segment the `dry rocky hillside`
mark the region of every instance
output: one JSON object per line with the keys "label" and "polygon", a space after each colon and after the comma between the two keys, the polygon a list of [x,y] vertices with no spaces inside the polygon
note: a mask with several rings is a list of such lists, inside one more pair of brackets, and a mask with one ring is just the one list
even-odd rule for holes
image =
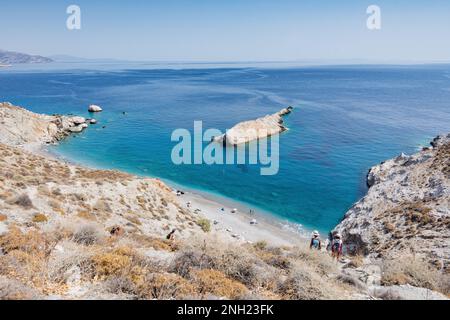
{"label": "dry rocky hillside", "polygon": [[[333,262],[327,253],[312,251],[305,247],[275,247],[266,242],[250,243],[222,237],[210,228],[206,219],[180,203],[170,188],[157,179],[141,178],[115,171],[94,170],[66,163],[35,153],[37,145],[54,142],[87,126],[88,120],[71,117],[38,115],[4,102],[0,108],[0,299],[181,299],[188,298],[211,299],[249,299],[256,298],[279,299],[396,299],[405,298],[442,299],[446,296],[428,289],[439,290],[447,295],[441,274],[414,259],[414,270],[399,270],[395,264],[385,268],[383,276],[374,272],[363,256],[344,260],[345,264]],[[176,227],[175,240],[167,240],[165,236]],[[402,275],[402,281],[393,281]]]}
{"label": "dry rocky hillside", "polygon": [[390,259],[405,254],[412,254],[423,257],[440,269],[450,271],[450,135],[436,137],[431,143],[431,147],[426,147],[419,153],[409,156],[403,154],[374,167],[368,173],[367,182],[370,188],[367,195],[354,205],[347,213],[344,219],[336,229],[342,232],[346,241],[347,247],[374,258]]}

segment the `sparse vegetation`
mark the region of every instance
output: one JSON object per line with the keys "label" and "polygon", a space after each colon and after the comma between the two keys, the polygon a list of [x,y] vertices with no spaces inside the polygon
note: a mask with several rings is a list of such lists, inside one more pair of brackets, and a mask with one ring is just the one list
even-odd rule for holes
{"label": "sparse vegetation", "polygon": [[43,223],[48,221],[48,219],[46,215],[41,213],[39,213],[34,215],[32,221],[36,223]]}
{"label": "sparse vegetation", "polygon": [[201,228],[204,232],[210,232],[211,228],[211,224],[209,220],[205,218],[201,218],[197,220],[197,223]]}
{"label": "sparse vegetation", "polygon": [[395,259],[384,261],[382,271],[382,278],[381,280],[383,285],[398,285],[409,284],[418,287],[422,287],[442,292],[447,295],[450,294],[450,290],[448,283],[450,283],[450,275],[441,272],[433,267],[428,263],[421,259],[413,256],[402,256]]}
{"label": "sparse vegetation", "polygon": [[33,208],[33,204],[31,200],[27,194],[22,194],[18,196],[14,196],[6,200],[7,203],[11,205],[16,205],[22,207],[26,209],[30,209]]}

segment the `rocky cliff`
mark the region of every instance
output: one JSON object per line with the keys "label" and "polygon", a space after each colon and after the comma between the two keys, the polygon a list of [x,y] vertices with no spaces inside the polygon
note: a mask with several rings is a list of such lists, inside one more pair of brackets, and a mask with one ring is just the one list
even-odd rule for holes
{"label": "rocky cliff", "polygon": [[367,182],[369,189],[367,195],[355,204],[346,214],[342,222],[335,228],[342,233],[348,250],[358,252],[371,258],[379,258],[394,259],[400,255],[409,254],[422,257],[433,264],[439,269],[449,270],[450,256],[450,134],[443,136],[438,136],[431,143],[431,147],[426,147],[416,154],[410,156],[402,154],[394,159],[389,160],[371,168],[367,176]]}
{"label": "rocky cliff", "polygon": [[34,113],[20,107],[14,106],[10,103],[4,102],[0,104],[0,143],[11,145],[19,145],[37,143],[49,143],[57,141],[65,137],[71,133],[80,132],[87,127],[90,120],[82,117],[74,116],[73,117],[57,115],[52,116],[39,114]]}

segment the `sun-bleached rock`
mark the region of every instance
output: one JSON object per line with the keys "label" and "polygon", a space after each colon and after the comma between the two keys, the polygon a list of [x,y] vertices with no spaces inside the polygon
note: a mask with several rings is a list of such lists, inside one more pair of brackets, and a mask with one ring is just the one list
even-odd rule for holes
{"label": "sun-bleached rock", "polygon": [[71,133],[81,133],[79,132],[83,131],[84,127],[81,125],[77,125],[79,126],[71,127],[68,129]]}
{"label": "sun-bleached rock", "polygon": [[83,117],[77,116],[75,116],[68,119],[76,125],[79,125],[85,123],[86,121],[87,120]]}
{"label": "sun-bleached rock", "polygon": [[92,104],[92,105],[89,106],[88,109],[89,112],[100,112],[104,110],[100,107],[100,106]]}
{"label": "sun-bleached rock", "polygon": [[80,132],[87,126],[85,118],[74,116],[70,117],[59,115],[48,115],[36,114],[18,106],[14,106],[8,102],[0,103],[0,143],[12,145],[18,145],[31,144],[39,142],[44,143],[51,143],[62,139],[70,133],[75,133]]}
{"label": "sun-bleached rock", "polygon": [[450,219],[450,134],[433,139],[431,143],[434,148],[423,150],[413,155],[402,154],[394,159],[388,160],[371,168],[367,176],[368,192],[366,196],[352,206],[336,229],[343,235],[345,247],[350,251],[355,251],[374,258],[385,257],[395,258],[399,255],[413,252],[440,268],[450,269],[450,230],[448,226]]}
{"label": "sun-bleached rock", "polygon": [[214,142],[222,143],[230,145],[237,145],[272,136],[288,130],[283,124],[283,119],[282,117],[292,112],[293,108],[289,107],[283,109],[276,113],[252,120],[242,122],[234,126],[221,136],[215,137],[211,140]]}

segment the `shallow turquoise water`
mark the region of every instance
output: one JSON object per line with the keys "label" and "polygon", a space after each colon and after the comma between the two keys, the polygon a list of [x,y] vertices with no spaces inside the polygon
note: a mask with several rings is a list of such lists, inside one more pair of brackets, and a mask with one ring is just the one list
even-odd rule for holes
{"label": "shallow turquoise water", "polygon": [[[261,208],[287,220],[324,231],[334,227],[348,208],[366,192],[365,175],[370,167],[401,152],[411,153],[439,133],[450,131],[450,65],[436,65],[432,66],[383,66],[315,67],[275,69],[253,68],[232,68],[169,70],[124,69],[120,70],[60,70],[32,72],[10,70],[0,73],[0,98],[42,113],[70,113],[87,116],[86,107],[93,102],[103,106],[105,111],[94,116],[100,122],[83,133],[61,143],[54,151],[80,162],[99,167],[120,169],[143,175],[157,176],[186,186],[236,199],[256,208]],[[172,131],[177,128],[193,129],[194,120],[203,120],[204,127],[224,130],[239,122],[275,112],[289,104],[297,108],[285,121],[290,130],[280,136],[280,172],[274,176],[260,176],[259,166],[218,165],[210,166],[204,165],[176,166],[170,161],[171,149],[176,144],[169,139]]]}

